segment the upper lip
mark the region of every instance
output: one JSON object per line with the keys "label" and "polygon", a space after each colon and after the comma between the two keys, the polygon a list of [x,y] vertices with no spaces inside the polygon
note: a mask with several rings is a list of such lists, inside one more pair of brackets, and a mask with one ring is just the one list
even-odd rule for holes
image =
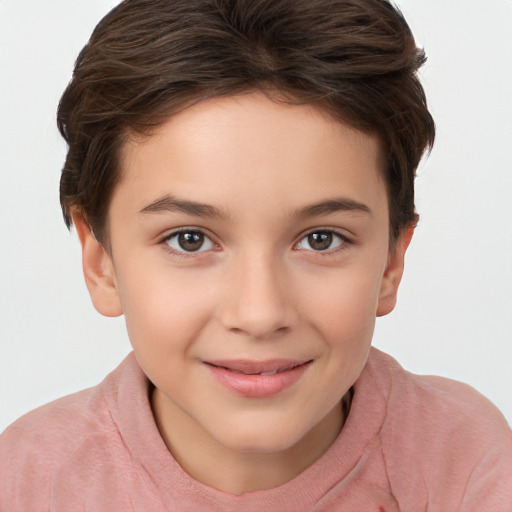
{"label": "upper lip", "polygon": [[207,364],[218,367],[225,368],[229,370],[246,374],[257,374],[271,372],[279,372],[291,369],[297,366],[311,362],[311,360],[281,359],[272,359],[261,361],[238,359],[232,359],[230,360],[213,360],[203,361]]}

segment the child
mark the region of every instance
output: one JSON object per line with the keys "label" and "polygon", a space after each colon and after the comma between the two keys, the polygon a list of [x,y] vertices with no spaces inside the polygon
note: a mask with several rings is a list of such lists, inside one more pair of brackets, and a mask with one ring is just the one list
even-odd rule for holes
{"label": "child", "polygon": [[126,0],[102,21],[78,59],[73,79],[59,105],[59,126],[70,147],[61,178],[61,200],[67,225],[74,224],[82,245],[85,280],[95,307],[106,316],[124,315],[134,352],[98,386],[54,402],[23,417],[6,430],[0,440],[0,510],[6,510],[189,510],[193,511],[260,510],[386,510],[511,510],[512,433],[499,411],[471,388],[449,380],[408,374],[389,356],[370,348],[375,318],[393,310],[407,249],[417,220],[414,205],[414,172],[425,149],[433,146],[434,128],[416,72],[424,60],[400,14],[384,0]]}

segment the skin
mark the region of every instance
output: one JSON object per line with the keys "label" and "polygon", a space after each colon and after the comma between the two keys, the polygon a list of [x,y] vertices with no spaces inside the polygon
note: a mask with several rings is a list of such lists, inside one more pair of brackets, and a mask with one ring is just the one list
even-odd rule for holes
{"label": "skin", "polygon": [[[393,310],[412,228],[402,235],[391,253],[389,248],[388,203],[378,139],[334,121],[316,107],[284,105],[257,92],[233,97],[213,99],[194,105],[169,120],[147,139],[132,138],[122,150],[122,178],[114,191],[108,214],[109,252],[95,240],[79,211],[73,217],[82,244],[84,273],[93,302],[99,312],[108,316],[125,315],[128,332],[138,362],[155,387],[151,399],[154,416],[166,445],[187,473],[207,485],[234,494],[275,487],[297,476],[328,449],[344,424],[339,401],[357,379],[368,356],[376,318]],[[205,362],[220,359],[262,361],[278,358],[311,361],[296,383],[271,397],[243,397],[219,383]],[[184,251],[175,232],[179,227],[206,236],[198,251]],[[329,247],[322,251],[309,234],[326,237]],[[183,200],[209,206],[191,208]]]}

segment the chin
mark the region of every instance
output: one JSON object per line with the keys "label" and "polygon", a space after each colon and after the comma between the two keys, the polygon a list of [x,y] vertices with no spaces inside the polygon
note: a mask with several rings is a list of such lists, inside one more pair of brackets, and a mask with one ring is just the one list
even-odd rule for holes
{"label": "chin", "polygon": [[217,440],[226,447],[235,452],[251,454],[269,454],[283,452],[288,450],[300,442],[303,437],[295,428],[287,428],[282,424],[278,426],[275,424],[263,425],[255,423],[248,426],[231,426],[222,432],[221,436],[217,436]]}

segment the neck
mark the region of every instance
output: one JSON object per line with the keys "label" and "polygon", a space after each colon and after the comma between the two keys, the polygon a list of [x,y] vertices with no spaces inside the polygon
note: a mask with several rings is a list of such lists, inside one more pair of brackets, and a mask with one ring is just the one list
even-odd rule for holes
{"label": "neck", "polygon": [[283,450],[267,452],[240,451],[224,445],[215,440],[180,409],[169,407],[169,401],[156,389],[152,396],[152,406],[156,422],[166,446],[180,465],[191,477],[204,484],[219,490],[235,495],[277,487],[293,479],[314,463],[333,444],[341,429],[347,416],[351,392],[347,392],[342,402],[333,409],[295,444]]}

